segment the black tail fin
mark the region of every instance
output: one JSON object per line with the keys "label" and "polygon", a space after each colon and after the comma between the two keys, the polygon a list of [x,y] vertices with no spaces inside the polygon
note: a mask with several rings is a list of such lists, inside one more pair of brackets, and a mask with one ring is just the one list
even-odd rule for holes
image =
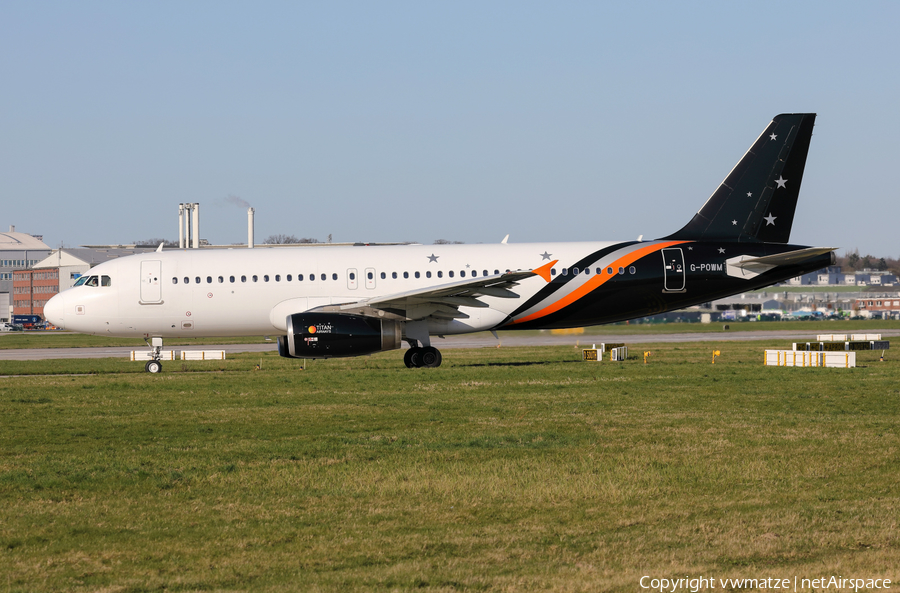
{"label": "black tail fin", "polygon": [[775,117],[762,134],[691,221],[679,231],[665,238],[673,240],[721,240],[784,243],[788,242],[816,114],[783,114]]}

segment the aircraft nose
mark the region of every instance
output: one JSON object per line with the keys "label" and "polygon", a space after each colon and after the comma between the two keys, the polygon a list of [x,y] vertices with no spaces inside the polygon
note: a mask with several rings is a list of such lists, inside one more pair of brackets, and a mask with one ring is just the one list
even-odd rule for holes
{"label": "aircraft nose", "polygon": [[60,328],[65,329],[64,318],[64,298],[62,294],[57,294],[50,299],[44,306],[44,315],[45,319],[55,326]]}

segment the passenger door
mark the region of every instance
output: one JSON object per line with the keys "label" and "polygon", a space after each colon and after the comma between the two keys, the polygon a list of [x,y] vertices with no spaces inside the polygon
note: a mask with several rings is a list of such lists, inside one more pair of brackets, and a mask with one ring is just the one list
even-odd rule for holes
{"label": "passenger door", "polygon": [[685,271],[683,253],[681,248],[666,248],[661,250],[664,266],[664,288],[663,292],[685,292]]}
{"label": "passenger door", "polygon": [[141,304],[157,304],[162,302],[161,293],[161,261],[157,260],[141,261],[141,279],[140,292],[141,296],[140,301]]}

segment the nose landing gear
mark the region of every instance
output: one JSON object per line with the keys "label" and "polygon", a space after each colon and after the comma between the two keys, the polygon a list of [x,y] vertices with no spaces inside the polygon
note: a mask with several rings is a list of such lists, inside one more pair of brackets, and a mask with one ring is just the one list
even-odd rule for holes
{"label": "nose landing gear", "polygon": [[162,372],[162,365],[160,361],[161,357],[161,351],[163,346],[163,342],[162,338],[152,338],[148,345],[151,349],[149,354],[150,359],[145,366],[145,370],[150,373],[155,374]]}

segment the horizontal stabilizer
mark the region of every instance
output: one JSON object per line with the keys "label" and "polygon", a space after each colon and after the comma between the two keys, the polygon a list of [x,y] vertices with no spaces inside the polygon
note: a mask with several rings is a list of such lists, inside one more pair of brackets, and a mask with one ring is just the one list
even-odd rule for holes
{"label": "horizontal stabilizer", "polygon": [[815,257],[832,252],[838,248],[816,247],[811,247],[793,251],[765,256],[755,257],[744,255],[737,256],[726,260],[726,271],[729,276],[747,279],[753,278],[778,266],[793,265],[798,264]]}

